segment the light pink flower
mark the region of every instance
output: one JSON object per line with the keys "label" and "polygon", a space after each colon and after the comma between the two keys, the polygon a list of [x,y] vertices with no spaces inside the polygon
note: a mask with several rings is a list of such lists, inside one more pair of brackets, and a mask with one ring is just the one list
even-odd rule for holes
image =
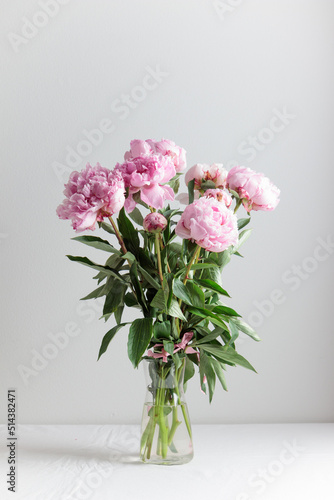
{"label": "light pink flower", "polygon": [[130,146],[130,150],[125,153],[124,158],[126,160],[130,160],[139,156],[155,154],[159,154],[163,156],[169,156],[173,162],[176,172],[182,171],[186,166],[186,151],[182,148],[178,146],[172,141],[165,139],[159,141],[155,141],[151,139],[145,140],[135,140],[131,141]]}
{"label": "light pink flower", "polygon": [[249,168],[238,166],[234,166],[229,172],[227,178],[227,188],[236,192],[242,200],[242,202],[247,211],[254,210],[270,211],[275,209],[279,202],[280,190],[266,177],[263,174],[255,172]]}
{"label": "light pink flower", "polygon": [[98,163],[94,168],[88,163],[85,169],[80,173],[76,171],[71,173],[69,180],[65,187],[64,193],[67,198],[57,207],[57,215],[62,219],[72,219],[72,228],[79,232],[88,229],[94,230],[96,221],[102,221],[104,217],[108,217],[119,211],[123,207],[125,200],[125,189],[123,179],[119,172],[111,171],[103,167]]}
{"label": "light pink flower", "polygon": [[224,203],[228,209],[230,207],[232,203],[232,199],[231,195],[227,192],[220,189],[209,189],[205,191],[204,196],[210,198],[214,198],[220,202]]}
{"label": "light pink flower", "polygon": [[156,212],[148,214],[145,218],[144,217],[143,226],[144,230],[150,233],[159,233],[165,230],[165,229],[167,225],[167,221],[165,217],[161,214]]}
{"label": "light pink flower", "polygon": [[222,203],[213,198],[202,197],[186,207],[175,229],[175,233],[182,238],[194,240],[200,246],[209,251],[216,252],[220,252],[237,243],[238,239],[237,219],[235,215]]}
{"label": "light pink flower", "polygon": [[185,180],[186,186],[193,179],[195,179],[195,189],[201,189],[202,182],[210,181],[214,182],[216,188],[224,188],[226,183],[227,170],[225,170],[222,164],[214,164],[210,165],[206,164],[196,164],[189,169],[185,175]]}
{"label": "light pink flower", "polygon": [[156,154],[147,156],[141,156],[128,160],[121,164],[116,164],[116,171],[120,172],[124,180],[125,186],[129,191],[128,197],[125,201],[125,208],[130,213],[135,207],[136,203],[132,195],[140,191],[141,200],[150,206],[158,209],[162,208],[166,199],[170,200],[174,200],[174,193],[172,188],[163,184],[168,182],[175,174],[175,167],[170,157]]}

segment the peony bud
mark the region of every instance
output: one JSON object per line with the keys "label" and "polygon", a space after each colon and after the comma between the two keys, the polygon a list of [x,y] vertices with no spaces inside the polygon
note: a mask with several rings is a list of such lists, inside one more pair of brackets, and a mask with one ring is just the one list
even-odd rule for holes
{"label": "peony bud", "polygon": [[155,212],[147,215],[144,220],[143,223],[144,230],[148,232],[153,234],[158,233],[164,231],[167,225],[167,220],[162,214]]}

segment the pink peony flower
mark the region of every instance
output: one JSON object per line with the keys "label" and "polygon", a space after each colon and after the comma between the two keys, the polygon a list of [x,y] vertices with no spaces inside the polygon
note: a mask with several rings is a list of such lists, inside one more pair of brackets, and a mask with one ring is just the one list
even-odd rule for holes
{"label": "pink peony flower", "polygon": [[156,213],[151,213],[149,214],[144,218],[143,225],[144,230],[150,233],[159,233],[165,230],[165,229],[167,225],[167,220],[162,214],[154,212]]}
{"label": "pink peony flower", "polygon": [[227,192],[220,189],[209,189],[205,191],[204,196],[209,198],[213,198],[225,204],[228,209],[230,207],[232,203],[232,199],[231,195]]}
{"label": "pink peony flower", "polygon": [[193,179],[195,179],[195,189],[201,189],[202,182],[210,181],[214,182],[216,188],[224,188],[226,183],[227,171],[222,164],[214,164],[210,165],[206,164],[196,164],[189,169],[185,175],[185,180],[186,186]]}
{"label": "pink peony flower", "polygon": [[150,206],[158,209],[162,208],[166,199],[174,200],[174,193],[172,187],[163,185],[168,182],[175,174],[175,167],[170,157],[155,154],[148,156],[141,156],[128,160],[121,164],[116,164],[116,171],[120,172],[124,180],[125,187],[130,189],[125,204],[126,211],[131,212],[135,207],[136,203],[132,195],[140,191],[141,200]]}
{"label": "pink peony flower", "polygon": [[175,233],[182,238],[194,240],[200,246],[209,251],[216,252],[220,252],[237,243],[238,239],[237,219],[235,215],[222,203],[213,198],[202,197],[186,207],[175,229]]}
{"label": "pink peony flower", "polygon": [[72,219],[72,228],[79,232],[88,229],[94,230],[96,221],[102,221],[104,217],[110,216],[117,212],[123,207],[125,200],[125,189],[123,179],[119,172],[111,171],[103,167],[98,163],[94,168],[88,163],[85,169],[80,173],[76,171],[71,173],[69,180],[65,187],[64,193],[67,198],[57,207],[57,214],[60,219]]}
{"label": "pink peony flower", "polygon": [[172,141],[165,139],[160,140],[162,141],[156,141],[149,139],[145,141],[143,140],[135,140],[131,141],[130,146],[130,150],[125,153],[124,158],[125,160],[129,160],[135,158],[139,156],[155,154],[159,154],[163,156],[169,156],[173,162],[176,172],[182,171],[186,166],[186,151],[182,148],[178,146]]}
{"label": "pink peony flower", "polygon": [[242,202],[247,211],[254,210],[270,211],[275,209],[279,202],[280,190],[266,177],[263,174],[255,172],[249,168],[238,166],[234,166],[229,172],[227,178],[227,188],[237,192],[242,201]]}

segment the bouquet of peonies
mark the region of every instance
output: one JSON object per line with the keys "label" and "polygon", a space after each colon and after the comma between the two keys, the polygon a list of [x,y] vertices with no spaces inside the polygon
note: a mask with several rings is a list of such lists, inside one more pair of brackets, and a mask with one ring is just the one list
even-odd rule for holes
{"label": "bouquet of peonies", "polygon": [[[157,451],[165,459],[168,447],[172,448],[178,420],[173,411],[165,411],[175,395],[179,399],[179,387],[163,385],[174,366],[178,383],[183,369],[185,374],[184,382],[190,379],[198,366],[202,391],[208,389],[210,402],[213,395],[217,378],[226,391],[225,367],[239,365],[254,371],[252,366],[236,349],[236,341],[241,331],[255,340],[260,340],[253,329],[243,321],[238,313],[224,302],[229,296],[222,283],[222,271],[233,255],[240,256],[239,250],[250,234],[250,230],[245,228],[249,223],[251,210],[273,211],[279,201],[279,190],[264,176],[244,167],[234,167],[228,172],[219,164],[196,164],[184,175],[189,194],[177,196],[188,205],[184,208],[171,208],[168,202],[173,201],[179,187],[179,178],[186,165],[186,151],[171,141],[133,140],[129,150],[125,154],[123,163],[110,170],[98,164],[94,167],[88,164],[82,172],[73,172],[65,188],[65,199],[56,212],[61,219],[70,219],[76,231],[94,230],[97,226],[118,239],[119,248],[106,239],[91,235],[81,235],[72,239],[109,253],[105,264],[98,264],[85,257],[67,256],[71,260],[96,270],[97,288],[81,300],[105,297],[102,317],[106,322],[114,315],[116,324],[104,335],[98,357],[105,353],[112,339],[121,328],[129,323],[128,355],[135,368],[143,358],[155,363],[154,370],[151,363],[150,373],[152,380],[161,380],[153,390],[153,401],[159,408],[150,415],[142,439],[142,452],[148,460],[150,456],[155,426],[159,428]],[[141,316],[130,323],[122,321],[125,306],[140,309]],[[236,212],[242,204],[248,215],[237,220]],[[190,436],[191,431],[186,412],[181,406]],[[174,414],[169,427],[167,416]],[[117,219],[112,218],[118,212]]]}

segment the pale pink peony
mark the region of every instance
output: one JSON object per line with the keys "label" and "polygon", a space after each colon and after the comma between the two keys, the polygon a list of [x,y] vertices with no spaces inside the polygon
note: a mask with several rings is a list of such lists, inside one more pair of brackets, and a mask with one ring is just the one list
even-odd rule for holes
{"label": "pale pink peony", "polygon": [[87,229],[94,230],[96,221],[102,221],[104,217],[110,216],[117,212],[123,207],[125,200],[125,189],[123,179],[119,172],[111,171],[103,167],[98,163],[94,168],[88,163],[85,169],[80,173],[76,171],[71,173],[69,180],[65,187],[64,193],[67,198],[57,207],[57,215],[62,219],[72,219],[72,228],[79,232]]}
{"label": "pale pink peony", "polygon": [[165,229],[167,225],[167,221],[165,217],[161,214],[156,212],[148,214],[145,218],[144,217],[143,226],[144,230],[150,233],[159,233],[165,230]]}
{"label": "pale pink peony", "polygon": [[125,160],[129,160],[141,156],[155,154],[159,154],[163,156],[169,156],[173,162],[176,172],[182,171],[186,166],[186,151],[182,148],[178,146],[172,141],[165,139],[160,140],[162,141],[156,141],[149,139],[145,141],[143,140],[132,140],[130,144],[130,150],[125,153],[124,158]]}
{"label": "pale pink peony", "polygon": [[202,197],[186,207],[175,229],[175,233],[182,238],[194,240],[200,246],[209,251],[216,252],[220,252],[237,243],[238,239],[237,219],[235,215],[222,203],[213,198]]}
{"label": "pale pink peony", "polygon": [[211,181],[215,184],[216,188],[224,188],[226,184],[227,171],[222,164],[214,164],[210,165],[206,164],[196,164],[189,169],[185,175],[185,180],[186,186],[193,179],[195,179],[194,189],[201,189],[202,182]]}
{"label": "pale pink peony", "polygon": [[209,189],[205,191],[204,196],[209,198],[213,198],[225,204],[228,209],[230,207],[232,203],[232,199],[231,195],[227,192],[222,190],[223,189]]}
{"label": "pale pink peony", "polygon": [[170,200],[174,200],[174,193],[172,188],[163,184],[168,182],[175,174],[175,167],[170,157],[156,154],[147,156],[141,156],[128,160],[121,164],[116,164],[116,171],[120,172],[124,180],[125,187],[129,189],[128,196],[125,202],[125,208],[130,213],[135,207],[136,203],[132,195],[140,191],[141,200],[150,206],[158,209],[162,208],[166,199]]}
{"label": "pale pink peony", "polygon": [[227,178],[227,185],[228,189],[235,191],[242,200],[242,202],[247,211],[254,210],[270,211],[275,209],[279,202],[280,190],[266,177],[263,174],[255,172],[249,168],[238,166],[234,166],[229,172]]}

